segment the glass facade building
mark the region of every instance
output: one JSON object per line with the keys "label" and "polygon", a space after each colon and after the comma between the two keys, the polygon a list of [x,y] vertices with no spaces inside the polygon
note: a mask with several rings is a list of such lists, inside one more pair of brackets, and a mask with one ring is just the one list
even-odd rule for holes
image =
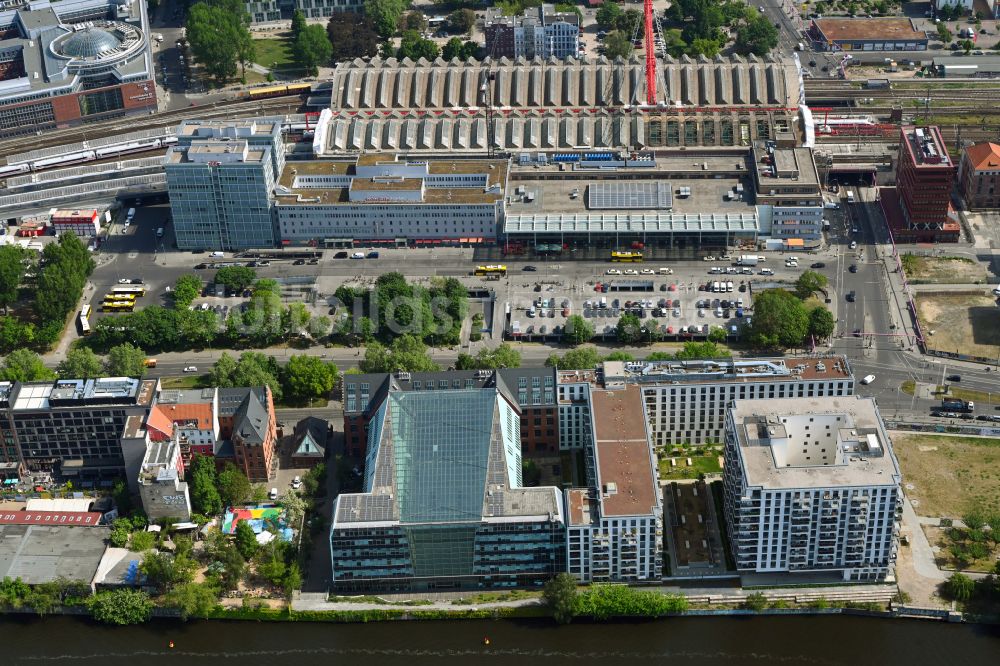
{"label": "glass facade building", "polygon": [[539,585],[565,568],[565,529],[560,492],[553,487],[521,488],[520,417],[516,402],[502,381],[492,388],[449,389],[431,392],[389,391],[369,422],[365,485],[365,493],[340,495],[336,502],[330,536],[333,589],[348,593],[488,588]]}

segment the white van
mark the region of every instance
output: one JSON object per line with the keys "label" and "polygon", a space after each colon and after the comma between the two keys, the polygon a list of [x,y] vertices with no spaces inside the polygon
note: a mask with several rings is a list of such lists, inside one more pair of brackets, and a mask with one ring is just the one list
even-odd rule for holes
{"label": "white van", "polygon": [[726,287],[725,291],[728,292],[733,292],[734,290],[734,286],[733,282],[729,281],[726,283]]}
{"label": "white van", "polygon": [[270,489],[269,495],[269,499],[273,501],[278,499],[278,490],[275,486]]}
{"label": "white van", "polygon": [[720,292],[720,282],[716,281],[712,283],[712,293],[716,293]]}
{"label": "white van", "polygon": [[224,252],[220,251],[213,251],[215,252],[211,252],[210,256],[214,258],[220,258],[224,257]]}

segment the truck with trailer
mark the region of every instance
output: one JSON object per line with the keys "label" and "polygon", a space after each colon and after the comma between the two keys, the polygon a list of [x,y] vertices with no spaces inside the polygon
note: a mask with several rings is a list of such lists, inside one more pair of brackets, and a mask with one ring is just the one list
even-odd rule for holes
{"label": "truck with trailer", "polygon": [[761,257],[758,255],[740,255],[736,263],[737,265],[742,266],[747,266],[752,267],[757,265],[761,261]]}
{"label": "truck with trailer", "polygon": [[949,411],[964,413],[970,413],[974,411],[974,402],[955,398],[946,398],[942,400],[941,409]]}

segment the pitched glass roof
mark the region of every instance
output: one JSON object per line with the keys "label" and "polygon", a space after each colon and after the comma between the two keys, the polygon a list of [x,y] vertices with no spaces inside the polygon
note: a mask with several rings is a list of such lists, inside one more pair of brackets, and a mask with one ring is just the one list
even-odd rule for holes
{"label": "pitched glass roof", "polygon": [[496,397],[495,391],[479,390],[459,390],[442,395],[434,391],[393,393],[390,398],[393,404],[390,414],[393,434],[397,498],[401,523],[451,522],[466,520],[477,521],[481,520]]}

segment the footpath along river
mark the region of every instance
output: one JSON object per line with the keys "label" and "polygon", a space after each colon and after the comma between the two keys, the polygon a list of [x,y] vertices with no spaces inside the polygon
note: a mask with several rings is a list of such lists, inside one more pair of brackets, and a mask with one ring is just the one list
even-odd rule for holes
{"label": "footpath along river", "polygon": [[73,617],[53,617],[40,620],[8,616],[0,620],[0,664],[6,666],[48,664],[86,664],[142,666],[149,664],[201,664],[253,666],[305,665],[404,666],[485,664],[508,666],[575,664],[628,665],[656,664],[685,665],[938,666],[1000,665],[1000,627],[845,616],[796,616],[739,618],[705,617],[622,623],[577,623],[560,628],[547,621],[423,621],[356,624],[156,621],[139,627],[111,628]]}

